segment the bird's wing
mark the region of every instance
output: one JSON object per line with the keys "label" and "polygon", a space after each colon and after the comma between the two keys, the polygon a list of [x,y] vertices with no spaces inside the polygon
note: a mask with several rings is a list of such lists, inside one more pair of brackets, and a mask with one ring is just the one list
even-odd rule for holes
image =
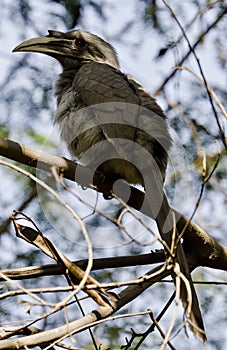
{"label": "bird's wing", "polygon": [[90,62],[81,67],[75,76],[73,84],[85,106],[94,106],[92,111],[95,111],[97,126],[101,127],[102,131],[106,138],[114,147],[119,156],[130,161],[129,156],[132,152],[133,143],[136,139],[138,116],[138,109],[140,105],[140,100],[135,91],[133,85],[131,86],[124,74],[106,64],[102,64],[94,62]]}
{"label": "bird's wing", "polygon": [[131,87],[125,75],[119,71],[108,65],[95,62],[90,62],[85,64],[80,68],[75,77],[73,82],[75,87],[79,93],[84,103],[88,106],[100,103],[113,102],[122,102],[136,104],[140,104],[139,99],[134,90],[133,85]]}
{"label": "bird's wing", "polygon": [[[157,149],[154,150],[155,140],[162,144],[164,139],[165,144],[164,148],[167,153],[170,145],[170,138],[166,122],[166,118],[163,112],[154,99],[147,93],[143,89],[139,84],[116,69],[108,65],[95,62],[90,62],[83,65],[76,74],[74,79],[73,84],[85,106],[91,106],[95,105],[98,125],[102,125],[102,131],[105,136],[113,145],[120,156],[130,161],[134,160],[129,158],[135,156],[139,151],[138,144],[151,154],[157,154]],[[167,156],[162,157],[158,155],[158,159],[163,159],[162,170],[165,171]],[[136,146],[138,152],[134,151]]]}

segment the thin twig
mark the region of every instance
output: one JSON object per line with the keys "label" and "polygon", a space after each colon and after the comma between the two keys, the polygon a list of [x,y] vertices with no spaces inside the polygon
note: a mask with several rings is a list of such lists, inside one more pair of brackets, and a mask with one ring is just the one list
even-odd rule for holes
{"label": "thin twig", "polygon": [[[154,312],[150,312],[150,314],[149,314],[151,318],[151,319],[154,323],[159,332],[163,339],[165,339],[165,335],[164,331],[163,331],[153,313]],[[168,340],[166,344],[167,345],[173,350],[176,350],[174,346],[173,346],[169,340]]]}
{"label": "thin twig", "polygon": [[[227,8],[225,6],[215,19],[207,28],[207,29],[198,35],[198,39],[196,40],[192,46],[193,50],[202,42],[203,42],[204,38],[208,33],[208,32],[216,26],[220,20],[224,17],[227,12]],[[176,70],[173,70],[164,81],[156,90],[154,93],[154,96],[158,95],[163,90],[165,86],[176,73]],[[177,66],[182,66],[185,61],[190,55],[192,52],[192,50],[190,48],[188,51],[180,61],[180,62],[177,63]]]}
{"label": "thin twig", "polygon": [[[208,89],[211,95],[212,95],[221,111],[224,117],[227,119],[227,112],[224,106],[220,100],[219,98],[211,87],[207,85],[207,89]],[[201,78],[194,72],[189,68],[186,66],[176,66],[175,69],[178,70],[184,70],[190,72],[193,76],[197,78],[198,82],[199,80],[205,87],[205,81]]]}
{"label": "thin twig", "polygon": [[72,215],[79,223],[83,234],[87,244],[88,252],[88,262],[86,270],[83,278],[78,286],[78,289],[75,290],[73,294],[77,294],[80,289],[84,288],[84,286],[91,270],[92,266],[93,255],[92,248],[92,244],[89,237],[85,226],[83,222],[77,214],[69,205],[65,200],[61,198],[62,197],[55,192],[51,187],[30,173],[23,169],[15,165],[0,159],[0,164],[4,165],[26,176],[44,188],[54,196]]}
{"label": "thin twig", "polygon": [[15,281],[13,281],[9,278],[3,273],[0,270],[0,277],[4,280],[8,282],[10,282],[25,294],[27,294],[28,295],[39,303],[39,305],[46,306],[54,306],[54,304],[50,304],[45,302],[42,298],[38,297],[37,295],[32,292],[31,292],[25,288]]}
{"label": "thin twig", "polygon": [[[195,45],[191,45],[190,41],[184,29],[179,20],[175,14],[172,8],[167,2],[166,0],[162,0],[162,1],[168,9],[174,19],[182,32],[183,35],[187,43],[189,48],[189,52],[192,53],[196,61],[201,75],[204,82],[204,84],[209,100],[213,113],[215,117],[220,134],[221,139],[225,148],[227,149],[227,144],[224,132],[222,128],[220,123],[218,114],[214,105],[211,93],[210,92],[206,78],[204,73],[199,59],[195,51]],[[222,16],[227,13],[227,8],[225,8],[223,13],[222,11]],[[219,15],[214,23],[216,23],[215,25],[219,22],[217,21],[220,16],[221,15]],[[178,64],[179,67],[183,64]]]}

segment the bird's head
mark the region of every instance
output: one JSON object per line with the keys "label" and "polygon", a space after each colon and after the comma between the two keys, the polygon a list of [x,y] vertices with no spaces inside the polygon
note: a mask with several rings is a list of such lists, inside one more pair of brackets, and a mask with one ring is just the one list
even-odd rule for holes
{"label": "bird's head", "polygon": [[36,52],[46,54],[57,59],[61,63],[64,68],[71,67],[75,64],[75,65],[91,61],[109,64],[118,70],[119,65],[116,53],[112,46],[101,38],[89,32],[81,30],[73,30],[65,33],[60,31],[48,30],[49,35],[35,38],[25,41],[13,49],[13,52]]}

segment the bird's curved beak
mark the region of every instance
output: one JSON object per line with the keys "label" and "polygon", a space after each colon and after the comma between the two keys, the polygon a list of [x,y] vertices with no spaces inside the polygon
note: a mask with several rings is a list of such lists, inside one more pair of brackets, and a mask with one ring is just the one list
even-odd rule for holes
{"label": "bird's curved beak", "polygon": [[53,57],[60,56],[72,56],[72,40],[62,38],[58,38],[47,36],[40,36],[42,37],[33,38],[25,41],[20,44],[13,49],[12,52],[36,52],[46,54]]}

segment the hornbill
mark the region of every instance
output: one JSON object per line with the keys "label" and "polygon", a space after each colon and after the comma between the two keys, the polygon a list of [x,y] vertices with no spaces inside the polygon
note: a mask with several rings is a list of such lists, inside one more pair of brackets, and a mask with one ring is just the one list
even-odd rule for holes
{"label": "hornbill", "polygon": [[[134,80],[120,70],[117,55],[113,47],[101,38],[91,33],[81,30],[73,30],[65,33],[60,31],[50,30],[48,35],[28,40],[17,46],[13,51],[36,52],[46,54],[58,60],[62,66],[63,70],[56,84],[57,109],[55,121],[59,126],[61,137],[66,143],[70,152],[81,164],[100,171],[108,181],[114,184],[116,180],[122,179],[130,184],[139,184],[144,187],[145,193],[152,215],[156,220],[161,237],[166,243],[167,257],[169,250],[173,248],[172,239],[174,229],[172,213],[163,189],[168,156],[168,152],[171,146],[171,140],[165,115],[153,97],[148,93]],[[189,288],[181,281],[180,294],[184,307],[187,320],[193,333],[205,341],[206,337],[198,301],[184,253],[180,240],[178,240],[176,251],[176,261],[179,265],[180,271],[188,281]],[[175,281],[177,273],[172,271],[172,275]]]}

